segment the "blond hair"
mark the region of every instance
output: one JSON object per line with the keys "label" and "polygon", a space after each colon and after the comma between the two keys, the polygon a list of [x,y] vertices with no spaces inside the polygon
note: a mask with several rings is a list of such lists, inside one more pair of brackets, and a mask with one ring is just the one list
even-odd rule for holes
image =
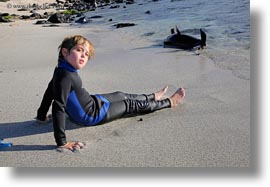
{"label": "blond hair", "polygon": [[66,48],[69,52],[74,46],[79,45],[83,45],[88,44],[89,46],[89,58],[88,60],[94,57],[94,47],[92,43],[86,38],[80,35],[74,35],[72,36],[68,36],[65,38],[64,39],[58,48],[59,50],[59,54],[58,58],[61,59],[63,59],[64,58],[61,51],[63,49],[61,48]]}

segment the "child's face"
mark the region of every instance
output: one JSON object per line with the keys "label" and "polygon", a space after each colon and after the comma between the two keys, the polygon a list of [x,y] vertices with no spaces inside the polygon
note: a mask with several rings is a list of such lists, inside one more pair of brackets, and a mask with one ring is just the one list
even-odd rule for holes
{"label": "child's face", "polygon": [[89,57],[89,44],[85,43],[87,44],[81,45],[79,44],[75,46],[68,52],[69,51],[65,48],[62,48],[62,53],[66,61],[67,61],[76,69],[81,69],[87,64]]}

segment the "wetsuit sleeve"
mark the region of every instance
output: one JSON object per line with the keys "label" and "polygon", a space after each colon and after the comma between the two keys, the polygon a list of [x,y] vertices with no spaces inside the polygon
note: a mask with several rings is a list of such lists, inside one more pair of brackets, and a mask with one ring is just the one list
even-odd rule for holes
{"label": "wetsuit sleeve", "polygon": [[57,146],[61,146],[67,143],[66,141],[65,128],[65,112],[67,100],[71,89],[71,82],[72,82],[68,77],[64,77],[64,78],[54,80],[54,101],[52,107],[53,124],[54,130],[54,135]]}
{"label": "wetsuit sleeve", "polygon": [[52,84],[52,79],[49,83],[47,88],[43,96],[43,98],[40,106],[38,110],[37,111],[37,119],[42,120],[40,121],[44,121],[46,119],[47,113],[51,105],[53,99]]}

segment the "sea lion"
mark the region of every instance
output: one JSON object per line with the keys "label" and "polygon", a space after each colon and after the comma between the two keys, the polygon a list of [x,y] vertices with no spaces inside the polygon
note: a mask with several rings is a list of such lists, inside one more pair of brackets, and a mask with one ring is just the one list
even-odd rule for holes
{"label": "sea lion", "polygon": [[167,39],[163,41],[164,47],[174,48],[178,48],[186,50],[194,49],[192,48],[198,47],[202,49],[206,47],[206,36],[205,32],[200,29],[201,39],[202,40],[187,35],[181,34],[181,33],[177,27],[176,25],[176,34],[173,28],[171,30],[171,35],[167,37]]}

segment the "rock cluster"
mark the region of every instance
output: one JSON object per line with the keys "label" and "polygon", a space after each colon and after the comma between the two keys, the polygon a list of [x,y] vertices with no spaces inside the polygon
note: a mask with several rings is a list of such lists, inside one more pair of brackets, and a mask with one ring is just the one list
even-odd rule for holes
{"label": "rock cluster", "polygon": [[[42,8],[38,4],[34,4],[30,5],[31,9],[27,8],[21,8],[16,10],[18,11],[25,12],[29,13],[21,16],[14,14],[10,15],[9,13],[0,13],[0,22],[5,23],[12,22],[19,19],[24,20],[30,19],[32,20],[37,19],[36,24],[52,24],[69,23],[73,23],[73,22],[81,24],[90,23],[94,19],[102,18],[103,17],[98,15],[90,17],[86,17],[83,12],[94,11],[98,8],[102,9],[107,6],[111,9],[116,8],[120,8],[121,6],[126,9],[126,5],[135,3],[134,0],[56,0],[54,3],[48,4],[44,7],[41,9],[46,11],[42,15],[37,12]],[[134,26],[134,23],[119,23],[113,26],[117,28],[125,27],[130,26]],[[47,12],[46,10],[54,8],[55,12]],[[113,21],[110,18],[109,21]]]}

